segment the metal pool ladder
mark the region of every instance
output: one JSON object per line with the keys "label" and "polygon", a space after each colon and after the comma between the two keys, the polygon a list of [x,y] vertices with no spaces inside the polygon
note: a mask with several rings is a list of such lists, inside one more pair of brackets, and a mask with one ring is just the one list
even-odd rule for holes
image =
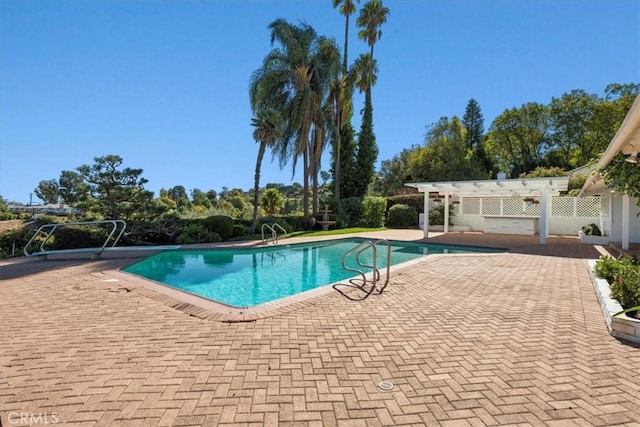
{"label": "metal pool ladder", "polygon": [[[283,234],[286,234],[286,230],[276,222],[271,225],[264,223],[261,228],[262,242],[264,244],[268,244],[270,240],[274,245],[278,244],[276,227],[277,228],[282,231]],[[271,240],[267,237],[265,240],[265,228],[271,231]]]}
{"label": "metal pool ladder", "polygon": [[[344,269],[358,274],[360,277],[349,279],[350,284],[338,284],[332,286],[350,300],[363,300],[369,297],[373,293],[380,295],[388,285],[390,276],[391,246],[388,240],[384,239],[379,239],[375,241],[365,240],[343,254],[341,262]],[[380,270],[377,265],[377,257],[378,245],[386,245],[387,254],[385,279],[383,284],[378,284],[381,280],[381,275]],[[360,298],[354,298],[348,295],[337,287],[339,285],[351,287],[361,290],[365,294]],[[371,270],[371,280],[368,281],[365,271],[358,268],[346,266],[346,261],[350,255],[355,256],[355,260],[359,267]],[[372,265],[364,263],[361,258],[362,254],[370,249],[372,253]]]}
{"label": "metal pool ladder", "polygon": [[[48,254],[75,253],[92,253],[92,259],[99,258],[101,253],[106,250],[114,249],[118,241],[124,233],[126,226],[126,222],[122,220],[101,220],[97,221],[72,222],[62,223],[53,223],[41,225],[25,246],[23,250],[25,255],[30,256],[35,256],[42,260],[46,259]],[[67,249],[57,250],[52,250],[46,249],[46,245],[57,229],[69,226],[80,226],[85,225],[92,226],[101,224],[112,224],[112,229],[110,233],[104,241],[101,247]],[[33,242],[41,233],[46,235],[40,246],[39,251],[30,253],[29,249]],[[108,245],[109,241],[113,239],[113,243]],[[44,230],[51,229],[47,232]]]}

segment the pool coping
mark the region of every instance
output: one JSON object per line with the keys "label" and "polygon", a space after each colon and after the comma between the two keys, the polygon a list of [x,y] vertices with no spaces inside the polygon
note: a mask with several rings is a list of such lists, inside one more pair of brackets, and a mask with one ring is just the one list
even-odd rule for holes
{"label": "pool coping", "polygon": [[[251,322],[292,312],[317,304],[327,299],[336,297],[345,298],[340,292],[351,296],[359,292],[356,288],[338,291],[333,286],[339,284],[345,284],[351,279],[360,277],[355,276],[282,298],[251,307],[235,307],[199,296],[122,270],[124,266],[117,269],[107,270],[101,272],[109,277],[103,280],[110,282],[118,281],[128,291],[136,293],[197,318],[228,323]],[[452,246],[484,249],[503,250],[503,252],[451,253],[428,254],[415,259],[391,266],[389,270],[389,274],[421,263],[432,262],[443,256],[449,257],[456,256],[493,256],[507,254],[509,249],[464,245],[450,245]],[[194,248],[184,247],[179,250],[202,249],[243,249],[243,246],[232,246],[227,245],[207,248]],[[368,280],[372,279],[372,272],[365,275]],[[311,240],[297,243],[312,243],[320,241]],[[406,243],[426,243],[418,242],[406,241]],[[244,249],[256,249],[256,247],[248,248],[245,245]],[[393,285],[391,276],[388,284]],[[325,240],[341,240],[339,239],[321,239]],[[388,239],[403,242],[402,240]]]}

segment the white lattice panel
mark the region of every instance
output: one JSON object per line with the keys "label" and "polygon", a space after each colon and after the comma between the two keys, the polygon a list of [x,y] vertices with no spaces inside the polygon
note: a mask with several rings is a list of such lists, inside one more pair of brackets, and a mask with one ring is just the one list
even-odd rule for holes
{"label": "white lattice panel", "polygon": [[482,198],[482,210],[481,215],[501,215],[500,202],[500,198]]}
{"label": "white lattice panel", "polygon": [[476,197],[463,197],[461,203],[461,214],[466,215],[480,215],[480,198]]}
{"label": "white lattice panel", "polygon": [[551,197],[551,217],[575,217],[575,197]]}
{"label": "white lattice panel", "polygon": [[535,202],[530,202],[528,203],[523,200],[524,208],[523,215],[528,216],[540,216],[541,214],[541,206],[539,202],[539,199],[535,198],[534,197]]}
{"label": "white lattice panel", "polygon": [[520,198],[503,198],[502,200],[503,206],[503,210],[502,214],[506,216],[519,216],[523,215],[523,200]]}
{"label": "white lattice panel", "polygon": [[[586,197],[582,198],[578,198],[577,203],[577,211],[576,216],[585,217],[599,217],[601,212],[601,198],[599,197]],[[602,210],[603,213],[607,212],[604,208]]]}

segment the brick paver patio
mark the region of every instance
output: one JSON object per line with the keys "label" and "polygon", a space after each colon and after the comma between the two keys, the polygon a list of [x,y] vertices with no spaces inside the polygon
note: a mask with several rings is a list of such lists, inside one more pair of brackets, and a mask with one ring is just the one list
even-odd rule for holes
{"label": "brick paver patio", "polygon": [[[599,252],[575,239],[555,237],[542,247],[535,238],[462,233],[436,237],[434,241],[504,246],[512,248],[506,254],[433,257],[395,273],[386,293],[360,302],[349,301],[336,292],[316,298],[299,309],[250,322],[230,323],[194,317],[136,291],[135,282],[110,281],[108,271],[132,260],[115,257],[92,261],[85,258],[41,261],[20,259],[2,263],[0,291],[0,407],[2,426],[58,422],[70,425],[184,426],[189,425],[306,425],[330,426],[425,425],[461,426],[488,425],[640,425],[640,347],[614,339],[607,332],[587,271],[587,259],[597,258]],[[421,237],[418,231],[384,234],[414,239]],[[377,386],[383,380],[395,384],[388,392]]]}

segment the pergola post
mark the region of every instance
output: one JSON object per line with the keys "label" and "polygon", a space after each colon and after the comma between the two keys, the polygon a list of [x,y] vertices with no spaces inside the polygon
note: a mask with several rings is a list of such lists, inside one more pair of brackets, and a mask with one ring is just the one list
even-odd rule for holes
{"label": "pergola post", "polygon": [[621,245],[623,250],[629,250],[630,230],[630,199],[627,194],[623,194],[622,199],[622,240]]}
{"label": "pergola post", "polygon": [[544,188],[540,189],[541,199],[541,209],[539,229],[539,244],[546,244],[546,239],[549,234],[549,209],[548,205],[549,200],[548,189]]}
{"label": "pergola post", "polygon": [[428,239],[429,217],[429,192],[425,190],[424,195],[424,210],[423,219],[424,217],[423,224],[423,235],[424,239]]}
{"label": "pergola post", "polygon": [[444,233],[448,233],[449,213],[449,194],[447,193],[445,194],[444,205]]}

